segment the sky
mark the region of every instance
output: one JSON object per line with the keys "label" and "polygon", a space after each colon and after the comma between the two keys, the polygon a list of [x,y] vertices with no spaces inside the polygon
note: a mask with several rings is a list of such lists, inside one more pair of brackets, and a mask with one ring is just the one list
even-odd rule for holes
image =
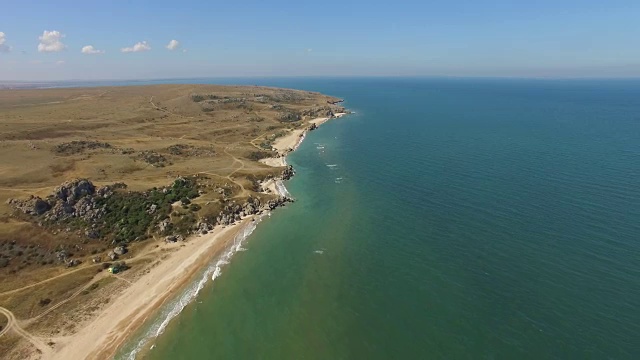
{"label": "sky", "polygon": [[458,76],[559,78],[586,77],[640,77],[640,1],[546,0],[465,0],[433,1],[425,0],[369,1],[329,0],[311,2],[301,1],[265,0],[184,2],[159,0],[151,1],[64,1],[0,0],[0,81],[92,80],[262,76]]}

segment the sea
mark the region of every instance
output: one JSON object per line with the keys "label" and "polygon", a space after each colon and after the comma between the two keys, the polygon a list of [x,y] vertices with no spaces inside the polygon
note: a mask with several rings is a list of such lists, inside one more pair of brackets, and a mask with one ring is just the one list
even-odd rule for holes
{"label": "sea", "polygon": [[265,85],[317,91],[342,98],[353,114],[330,121],[312,133],[288,159],[298,174],[284,184],[296,201],[239,234],[233,247],[217,259],[153,318],[118,352],[117,359],[640,359],[640,80],[559,80],[428,78],[245,78],[241,79],[198,79],[109,83],[113,85],[183,82]]}

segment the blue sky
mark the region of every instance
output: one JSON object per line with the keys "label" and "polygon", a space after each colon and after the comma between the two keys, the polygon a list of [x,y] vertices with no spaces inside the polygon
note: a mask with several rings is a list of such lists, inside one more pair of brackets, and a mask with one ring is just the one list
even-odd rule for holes
{"label": "blue sky", "polygon": [[[0,43],[0,80],[125,79],[237,76],[412,76],[599,77],[640,77],[640,1],[545,0],[537,1],[460,0],[442,1],[343,1],[328,0],[310,3],[302,1],[209,1],[205,2],[153,1],[0,1]],[[167,49],[170,40],[177,40],[179,44],[174,50]],[[135,49],[144,51],[121,51],[143,42]],[[82,54],[82,48],[90,45],[86,52],[94,54]]]}

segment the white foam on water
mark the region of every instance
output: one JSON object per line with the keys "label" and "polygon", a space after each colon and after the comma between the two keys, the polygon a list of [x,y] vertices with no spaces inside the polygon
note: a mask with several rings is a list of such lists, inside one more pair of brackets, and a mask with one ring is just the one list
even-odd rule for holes
{"label": "white foam on water", "polygon": [[[222,274],[222,267],[228,264],[235,253],[246,250],[242,246],[243,243],[255,229],[262,218],[260,215],[256,220],[248,223],[242,229],[234,238],[233,243],[228,250],[224,253],[210,266],[205,271],[199,280],[185,290],[179,298],[167,306],[159,318],[137,343],[131,352],[124,356],[126,359],[135,360],[136,356],[150,340],[156,338],[163,333],[170,321],[178,315],[187,305],[193,301],[209,280],[213,281]],[[155,348],[155,343],[151,348]]]}
{"label": "white foam on water", "polygon": [[297,142],[293,148],[294,152],[299,147],[306,137],[306,130],[305,133],[304,131],[300,137],[299,141]]}
{"label": "white foam on water", "polygon": [[280,196],[291,197],[291,195],[288,191],[284,184],[281,180],[276,180],[275,182],[275,186],[277,191]]}

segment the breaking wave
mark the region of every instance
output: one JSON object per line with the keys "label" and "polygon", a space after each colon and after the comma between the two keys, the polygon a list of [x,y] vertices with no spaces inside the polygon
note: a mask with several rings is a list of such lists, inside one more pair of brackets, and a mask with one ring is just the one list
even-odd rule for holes
{"label": "breaking wave", "polygon": [[306,137],[306,130],[300,137],[299,141],[296,144],[293,148],[294,152],[300,146]]}
{"label": "breaking wave", "polygon": [[285,186],[283,182],[280,180],[276,180],[275,182],[275,186],[277,191],[280,196],[283,196],[291,198],[291,195],[288,190]]}

